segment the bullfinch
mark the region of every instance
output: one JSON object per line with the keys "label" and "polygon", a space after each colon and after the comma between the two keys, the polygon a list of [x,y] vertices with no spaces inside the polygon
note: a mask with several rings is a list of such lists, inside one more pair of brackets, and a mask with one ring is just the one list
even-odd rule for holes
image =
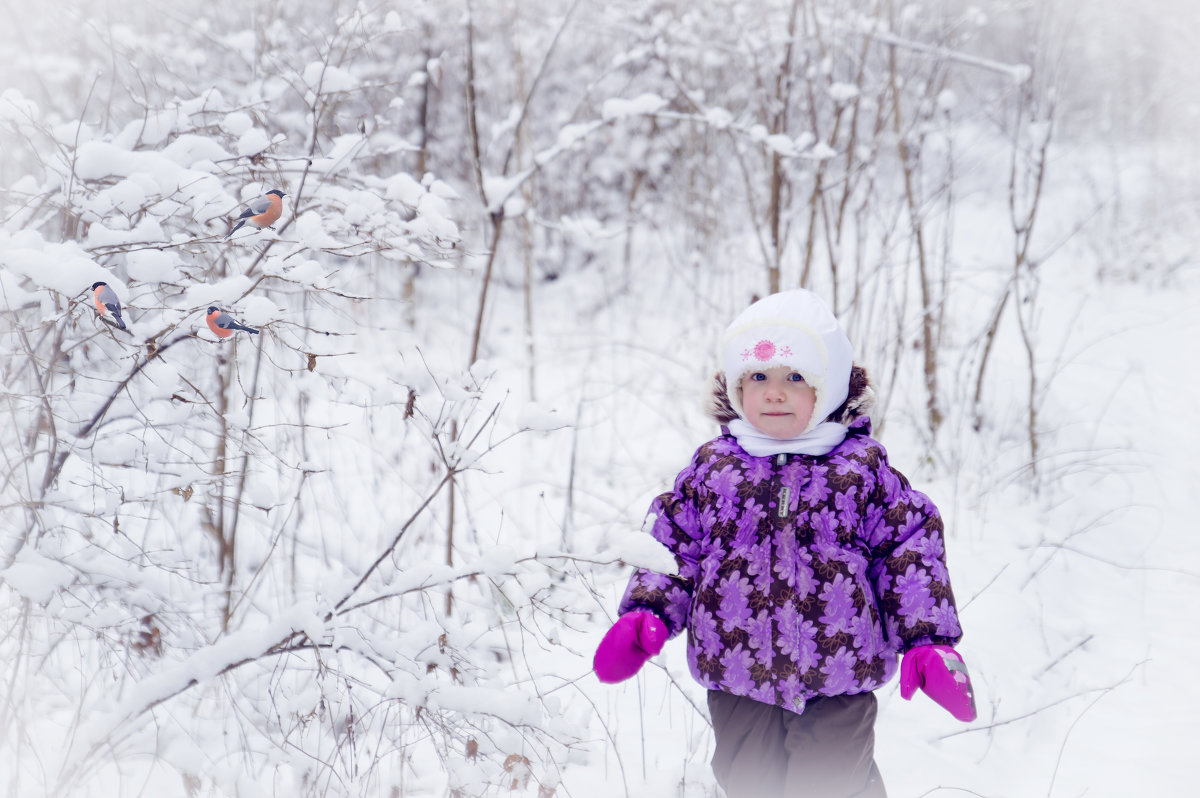
{"label": "bullfinch", "polygon": [[121,304],[117,295],[106,283],[97,281],[92,286],[95,306],[101,316],[111,316],[122,331],[127,329],[122,317]]}
{"label": "bullfinch", "polygon": [[235,330],[241,330],[253,334],[259,334],[259,330],[245,326],[235,321],[232,317],[215,306],[210,306],[207,311],[206,320],[209,327],[214,334],[220,338],[229,338]]}
{"label": "bullfinch", "polygon": [[283,199],[286,195],[278,189],[274,189],[251,201],[237,218],[237,222],[225,237],[227,239],[235,232],[247,223],[259,229],[271,226],[280,218],[283,208]]}

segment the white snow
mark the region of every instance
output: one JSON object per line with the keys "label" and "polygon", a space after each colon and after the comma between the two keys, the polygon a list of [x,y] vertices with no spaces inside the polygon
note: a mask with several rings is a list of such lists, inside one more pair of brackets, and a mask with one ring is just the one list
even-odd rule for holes
{"label": "white snow", "polygon": [[259,128],[250,128],[239,136],[237,144],[237,156],[242,157],[247,157],[259,154],[270,146],[271,142],[266,132]]}
{"label": "white snow", "polygon": [[235,275],[214,283],[204,284],[199,283],[189,286],[185,292],[179,306],[183,308],[198,308],[216,305],[228,310],[227,305],[238,301],[251,289],[253,282],[250,278],[244,275]]}
{"label": "white snow", "polygon": [[547,408],[536,402],[529,402],[519,411],[516,421],[518,428],[545,432],[561,429],[570,425],[569,421],[565,419],[557,410]]}
{"label": "white snow", "polygon": [[26,549],[21,551],[14,563],[0,573],[0,582],[14,590],[23,597],[36,604],[45,604],[59,590],[71,583],[74,578],[73,572],[68,568],[57,561],[46,558]]}
{"label": "white snow", "polygon": [[359,81],[348,72],[336,66],[320,62],[313,62],[306,66],[303,72],[303,78],[306,84],[315,89],[319,88],[323,93],[342,92],[352,91],[359,85]]}
{"label": "white snow", "polygon": [[139,210],[145,202],[147,195],[145,189],[136,181],[129,179],[123,179],[110,189],[105,192],[111,198],[113,206],[122,212],[130,214]]}
{"label": "white snow", "polygon": [[824,141],[815,144],[807,153],[807,157],[817,160],[826,160],[837,156],[837,152]]}
{"label": "white snow", "polygon": [[829,86],[828,91],[831,98],[838,104],[845,104],[857,98],[861,92],[857,85],[839,82],[834,82]]}
{"label": "white snow", "polygon": [[[208,137],[189,134],[176,137],[161,151],[163,156],[170,159],[181,166],[199,169],[203,163],[222,161],[228,159],[232,156],[215,141]],[[183,186],[185,182],[181,181],[178,185]]]}
{"label": "white snow", "polygon": [[221,128],[232,135],[239,137],[251,130],[254,126],[252,117],[246,113],[241,111],[237,111],[225,115],[221,121]]}
{"label": "white snow", "polygon": [[[578,4],[523,4],[518,26],[487,0],[472,5],[482,198],[463,121],[465,5],[280,4],[271,18],[219,17],[211,7],[166,0],[161,16],[131,12],[83,30],[83,0],[53,10],[15,7],[19,24],[0,26],[0,52],[23,64],[0,94],[6,192],[0,192],[0,624],[0,782],[25,796],[244,795],[447,795],[716,797],[705,701],[676,638],[630,682],[601,686],[590,667],[634,565],[674,574],[676,559],[650,535],[645,511],[716,427],[702,412],[720,327],[765,287],[777,232],[784,286],[800,280],[832,297],[881,394],[875,428],[896,466],[939,505],[981,718],[961,725],[922,695],[904,702],[894,683],[881,687],[875,751],[891,796],[1190,796],[1194,717],[1200,708],[1190,616],[1200,600],[1200,549],[1189,499],[1200,480],[1200,400],[1190,369],[1199,359],[1194,82],[1184,80],[1191,6],[1081,4],[1076,48],[1049,27],[1028,53],[1013,43],[1025,21],[979,10],[905,5],[894,24],[821,1],[803,10],[823,38],[797,37],[792,109],[780,130],[774,93],[788,4]],[[916,198],[938,310],[941,429],[930,438],[922,377],[920,288],[907,197],[897,165],[888,76],[853,68],[862,49],[902,59],[905,142],[922,142]],[[1010,184],[1030,207],[1029,157],[1012,158],[1012,145],[1051,148],[1032,244],[993,341],[976,420],[971,403],[990,315],[1014,277]],[[240,204],[278,186],[293,194],[277,229],[221,239]],[[134,336],[98,322],[88,289],[98,279],[117,290]],[[264,332],[217,342],[202,319],[209,304]],[[779,229],[769,226],[771,156],[786,158]],[[1016,63],[1055,54],[1070,82]],[[514,124],[539,73],[512,161],[504,163]],[[859,137],[828,114],[860,102]],[[1038,457],[1028,438],[1032,352]],[[485,307],[482,269],[495,254]],[[498,243],[489,213],[506,212]]]}
{"label": "white snow", "polygon": [[158,242],[164,241],[165,234],[157,218],[146,216],[140,220],[134,228],[129,230],[118,230],[110,229],[99,223],[89,224],[88,233],[83,245],[90,248],[119,246],[128,244]]}
{"label": "white snow", "polygon": [[173,282],[177,280],[179,275],[179,270],[182,260],[175,250],[142,249],[127,254],[125,259],[127,272],[132,279],[143,282]]}
{"label": "white snow", "polygon": [[291,632],[312,628],[313,618],[311,606],[298,605],[283,613],[273,621],[249,625],[226,636],[210,646],[203,647],[181,661],[137,681],[125,695],[112,702],[112,706],[88,719],[71,747],[69,756],[78,757],[91,755],[91,749],[119,730],[121,725],[146,709],[188,688],[192,683],[210,679],[224,670],[261,656],[272,646],[286,639]]}
{"label": "white snow", "polygon": [[648,534],[649,523],[645,523],[639,533],[622,535],[612,549],[607,549],[595,555],[597,559],[603,560],[611,558],[632,567],[650,568],[666,574],[674,574],[678,572],[678,564],[671,553],[660,543]]}
{"label": "white snow", "polygon": [[795,144],[791,137],[783,134],[773,134],[768,136],[764,139],[767,148],[780,155],[787,157],[794,156],[796,152]]}
{"label": "white snow", "polygon": [[397,200],[414,209],[419,203],[420,199],[425,193],[425,189],[420,183],[407,173],[398,173],[388,180],[386,188],[386,195],[389,200]]}
{"label": "white snow", "polygon": [[658,113],[668,105],[668,101],[656,94],[650,93],[645,93],[631,99],[613,98],[604,101],[601,112],[601,119],[610,120],[635,116],[648,116]]}
{"label": "white snow", "polygon": [[707,108],[704,113],[706,121],[715,128],[722,129],[729,127],[733,121],[733,115],[727,110],[723,108]]}
{"label": "white snow", "polygon": [[27,278],[38,286],[72,296],[80,294],[99,279],[116,285],[116,280],[108,270],[103,269],[90,258],[84,250],[74,243],[48,243],[35,233],[29,231],[10,236],[0,231],[0,262],[6,270]]}
{"label": "white snow", "polygon": [[250,326],[266,325],[283,317],[283,311],[268,297],[252,294],[240,305],[240,320]]}
{"label": "white snow", "polygon": [[329,235],[325,230],[323,219],[321,215],[315,212],[308,212],[297,218],[296,223],[297,236],[301,243],[314,250],[330,247],[339,247],[341,242]]}
{"label": "white snow", "polygon": [[0,95],[0,120],[19,125],[26,124],[39,116],[38,106],[26,98],[18,90],[11,88],[6,88]]}

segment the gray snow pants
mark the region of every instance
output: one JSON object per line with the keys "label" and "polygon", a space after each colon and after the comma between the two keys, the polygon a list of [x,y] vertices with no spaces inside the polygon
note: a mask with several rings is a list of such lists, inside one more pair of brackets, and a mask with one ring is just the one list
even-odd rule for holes
{"label": "gray snow pants", "polygon": [[750,699],[718,691],[708,691],[708,703],[717,745],[711,765],[721,787],[729,798],[887,798],[874,757],[874,727],[878,702],[872,693],[811,699],[801,715]]}

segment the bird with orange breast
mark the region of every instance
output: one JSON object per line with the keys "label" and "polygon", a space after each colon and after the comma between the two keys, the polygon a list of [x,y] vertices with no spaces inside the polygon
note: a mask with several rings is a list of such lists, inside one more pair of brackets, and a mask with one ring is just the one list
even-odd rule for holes
{"label": "bird with orange breast", "polygon": [[225,237],[226,240],[246,224],[250,225],[259,229],[273,225],[281,216],[283,209],[283,198],[287,195],[277,189],[273,189],[262,196],[251,201],[237,218],[237,222]]}
{"label": "bird with orange breast", "polygon": [[95,306],[102,317],[107,316],[115,320],[117,326],[123,330],[127,329],[123,321],[121,304],[117,295],[105,282],[99,281],[93,284],[92,288]]}
{"label": "bird with orange breast", "polygon": [[237,322],[227,313],[214,306],[210,306],[207,311],[206,321],[211,331],[220,338],[228,338],[233,335],[235,331],[239,330],[254,334],[259,334],[259,330],[248,327]]}

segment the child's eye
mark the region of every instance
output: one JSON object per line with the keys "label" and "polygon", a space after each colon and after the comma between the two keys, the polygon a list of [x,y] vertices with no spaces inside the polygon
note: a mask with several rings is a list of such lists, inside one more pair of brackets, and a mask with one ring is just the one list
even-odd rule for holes
{"label": "child's eye", "polygon": [[764,373],[760,372],[756,372],[750,375],[750,379],[753,381],[764,381],[768,378]]}
{"label": "child's eye", "polygon": [[794,382],[804,382],[803,376],[798,373],[793,372],[788,377],[789,381]]}

